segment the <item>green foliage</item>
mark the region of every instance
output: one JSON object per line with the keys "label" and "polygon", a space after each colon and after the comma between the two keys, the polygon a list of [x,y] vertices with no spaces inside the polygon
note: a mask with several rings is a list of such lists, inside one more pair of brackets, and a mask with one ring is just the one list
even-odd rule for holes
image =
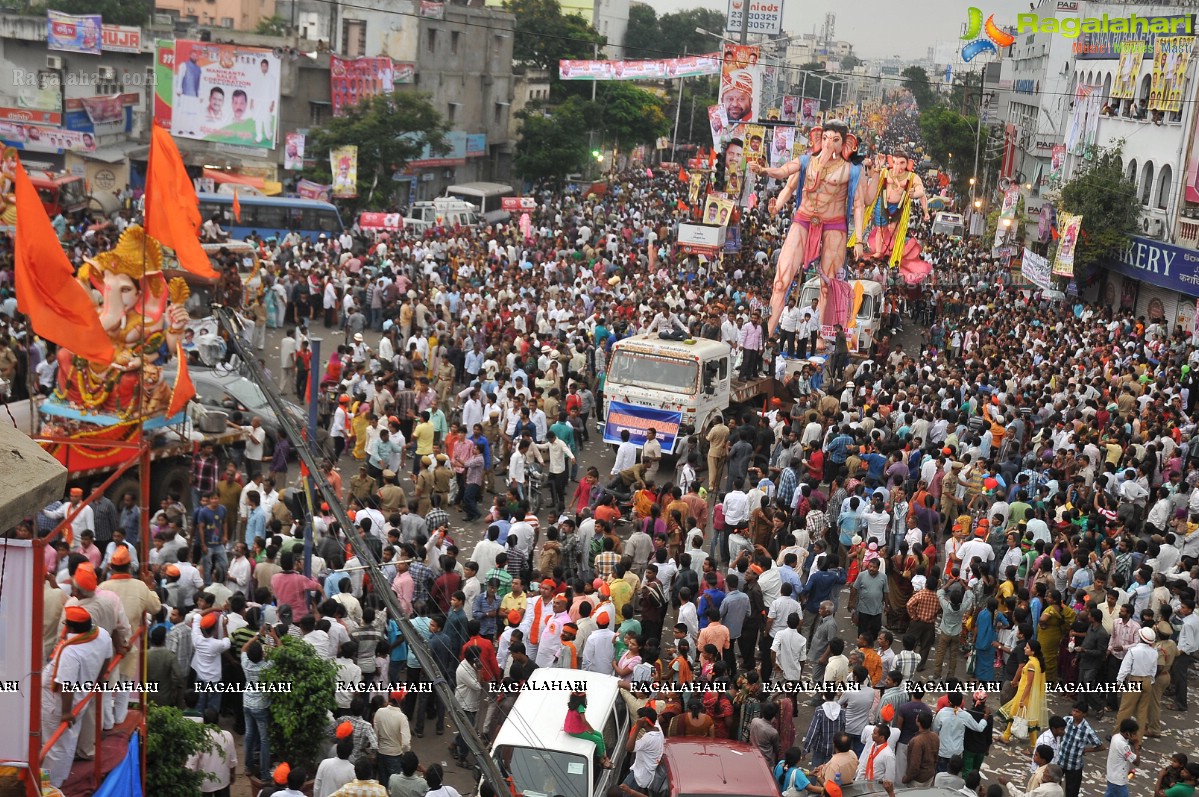
{"label": "green foliage", "polygon": [[271,747],[280,758],[313,774],[318,764],[324,730],[335,707],[336,665],[318,656],[311,646],[299,639],[285,635],[280,639],[282,646],[268,651],[269,666],[261,673],[260,682],[266,684],[290,684],[290,692],[271,693],[270,716]]}
{"label": "green foliage", "polygon": [[658,136],[667,135],[671,128],[671,121],[665,114],[666,102],[657,94],[640,88],[630,82],[614,81],[601,84],[597,93],[597,102],[600,107],[604,129],[609,138],[614,138],[620,144],[629,146],[651,142]]}
{"label": "green foliage", "polygon": [[[707,111],[708,107],[717,103],[717,80],[708,78],[687,79],[683,94],[679,131],[679,141],[700,144],[706,146],[711,146],[710,126]],[[668,116],[673,120],[673,109],[669,109]]]}
{"label": "green foliage", "polygon": [[286,35],[288,27],[288,21],[283,17],[276,14],[259,20],[255,33],[259,35],[278,36],[282,36]]}
{"label": "green foliage", "polygon": [[822,74],[825,73],[826,69],[825,64],[819,61],[810,61],[803,64],[799,70]]}
{"label": "green foliage", "polygon": [[653,7],[644,3],[635,2],[630,5],[628,25],[623,45],[625,57],[629,59],[647,59],[661,57],[656,54],[661,44],[659,22],[656,12]]}
{"label": "green foliage", "polygon": [[840,66],[842,72],[852,72],[855,68],[864,62],[853,53],[850,52],[841,59]]}
{"label": "green foliage", "polygon": [[351,201],[350,205],[369,205],[378,196],[385,202],[391,187],[391,176],[405,167],[408,162],[421,156],[426,143],[436,152],[445,152],[445,135],[449,126],[431,104],[428,95],[410,91],[401,91],[390,95],[377,95],[348,109],[343,116],[329,119],[324,125],[309,132],[307,147],[315,159],[314,165],[304,176],[321,183],[329,183],[331,174],[328,152],[335,147],[355,144],[358,148],[358,199]]}
{"label": "green foliage", "polygon": [[584,18],[576,14],[564,15],[559,0],[505,0],[504,9],[516,16],[513,58],[516,63],[530,65],[550,72],[552,82],[557,83],[558,62],[563,59],[588,59],[593,57],[595,45],[604,46],[606,42]]}
{"label": "green foliage", "polygon": [[934,162],[957,175],[960,190],[970,176],[969,172],[973,165],[973,157],[976,143],[975,118],[967,117],[945,106],[936,106],[920,113],[920,130],[928,153]]}
{"label": "green foliage", "polygon": [[514,164],[518,173],[527,180],[551,179],[560,183],[569,173],[581,171],[588,155],[587,147],[588,141],[587,104],[576,97],[572,97],[552,111],[530,108],[521,111],[517,116],[521,120],[520,137],[516,145]]}
{"label": "green foliage", "polygon": [[212,775],[193,770],[185,765],[189,757],[215,749],[215,745],[205,725],[184,717],[180,709],[151,703],[148,710],[145,742],[147,759],[150,763],[146,773],[145,793],[159,797],[194,797],[199,794],[203,782]]}
{"label": "green foliage", "polygon": [[1059,210],[1083,216],[1082,232],[1075,249],[1075,269],[1076,273],[1093,263],[1116,256],[1127,247],[1130,237],[1137,232],[1143,205],[1137,199],[1136,184],[1125,175],[1122,163],[1121,148],[1117,147],[1097,152],[1095,159],[1086,162],[1061,189]]}
{"label": "green foliage", "polygon": [[74,15],[83,15],[100,14],[105,23],[123,25],[144,25],[149,19],[154,5],[143,1],[125,2],[118,0],[50,0],[46,3],[33,5],[32,10],[36,13],[44,13],[47,9]]}
{"label": "green foliage", "polygon": [[697,27],[717,33],[723,29],[725,18],[723,12],[705,8],[693,8],[664,15],[659,18],[651,6],[643,3],[633,3],[630,8],[630,18],[624,42],[625,57],[631,59],[657,59],[716,52],[721,44],[712,37],[696,32]]}
{"label": "green foliage", "polygon": [[927,72],[924,68],[917,66],[909,66],[901,72],[904,87],[912,94],[920,111],[924,112],[936,105],[938,101],[938,95],[931,85]]}

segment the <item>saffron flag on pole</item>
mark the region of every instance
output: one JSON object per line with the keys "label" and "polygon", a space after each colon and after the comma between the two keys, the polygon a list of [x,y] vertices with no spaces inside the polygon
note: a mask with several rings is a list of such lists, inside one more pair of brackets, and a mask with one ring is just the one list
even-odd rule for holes
{"label": "saffron flag on pole", "polygon": [[177,375],[166,417],[171,418],[186,409],[188,403],[196,394],[194,384],[190,378],[187,361],[187,355],[182,349],[181,344],[177,344],[176,354],[178,366]]}
{"label": "saffron flag on pole", "polygon": [[18,162],[15,175],[16,219],[15,252],[15,285],[19,311],[29,317],[33,332],[93,363],[110,364],[115,356],[113,344],[100,322],[96,306],[86,289],[75,277],[74,271],[44,210],[39,196],[23,167]]}
{"label": "saffron flag on pole", "polygon": [[144,201],[145,230],[148,235],[173,250],[181,266],[194,274],[214,278],[218,276],[199,242],[198,236],[201,220],[197,197],[178,150],[169,132],[153,123]]}
{"label": "saffron flag on pole", "polygon": [[240,223],[241,217],[241,206],[238,193],[236,189],[234,189],[232,204],[232,210],[235,221]]}

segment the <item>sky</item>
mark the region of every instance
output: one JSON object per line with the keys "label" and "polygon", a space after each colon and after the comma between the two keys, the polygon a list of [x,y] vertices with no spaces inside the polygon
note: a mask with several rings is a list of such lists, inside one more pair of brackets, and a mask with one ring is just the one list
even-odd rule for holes
{"label": "sky", "polygon": [[[928,48],[938,42],[957,39],[971,4],[987,8],[976,0],[908,0],[899,4],[891,0],[787,0],[781,0],[784,4],[784,31],[790,34],[820,32],[826,12],[837,13],[835,39],[851,42],[860,58],[880,58],[896,56],[906,59],[924,58]],[[727,10],[727,2],[718,0],[645,0],[661,15],[699,6],[722,10]]]}

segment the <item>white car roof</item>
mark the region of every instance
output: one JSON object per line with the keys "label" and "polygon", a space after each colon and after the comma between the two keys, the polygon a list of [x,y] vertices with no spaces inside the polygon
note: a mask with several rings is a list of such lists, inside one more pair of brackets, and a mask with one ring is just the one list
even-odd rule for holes
{"label": "white car roof", "polygon": [[566,734],[563,730],[569,697],[574,688],[560,683],[580,686],[587,694],[586,718],[593,727],[601,729],[606,718],[612,711],[616,700],[622,699],[619,694],[619,680],[613,676],[573,669],[539,668],[532,673],[525,688],[520,694],[492,746],[493,751],[501,746],[529,747],[563,751],[590,758],[594,752],[594,743]]}

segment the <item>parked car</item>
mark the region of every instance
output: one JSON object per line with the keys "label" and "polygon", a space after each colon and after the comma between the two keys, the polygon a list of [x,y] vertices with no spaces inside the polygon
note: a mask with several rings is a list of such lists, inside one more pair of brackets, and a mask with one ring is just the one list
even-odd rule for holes
{"label": "parked car", "polygon": [[769,765],[756,746],[735,741],[677,737],[667,739],[664,745],[663,761],[667,770],[670,797],[780,797],[780,792]]}
{"label": "parked car", "polygon": [[[577,670],[539,669],[533,672],[497,734],[490,753],[502,772],[511,779],[513,791],[526,797],[605,797],[609,788],[620,783],[620,774],[626,757],[625,744],[631,722],[630,712],[620,692],[619,680],[613,676]],[[563,729],[570,695],[577,685],[587,693],[586,719],[592,727],[602,732],[613,769],[604,769],[598,766],[593,742],[566,734]],[[560,685],[565,681],[570,681],[570,689]]]}

